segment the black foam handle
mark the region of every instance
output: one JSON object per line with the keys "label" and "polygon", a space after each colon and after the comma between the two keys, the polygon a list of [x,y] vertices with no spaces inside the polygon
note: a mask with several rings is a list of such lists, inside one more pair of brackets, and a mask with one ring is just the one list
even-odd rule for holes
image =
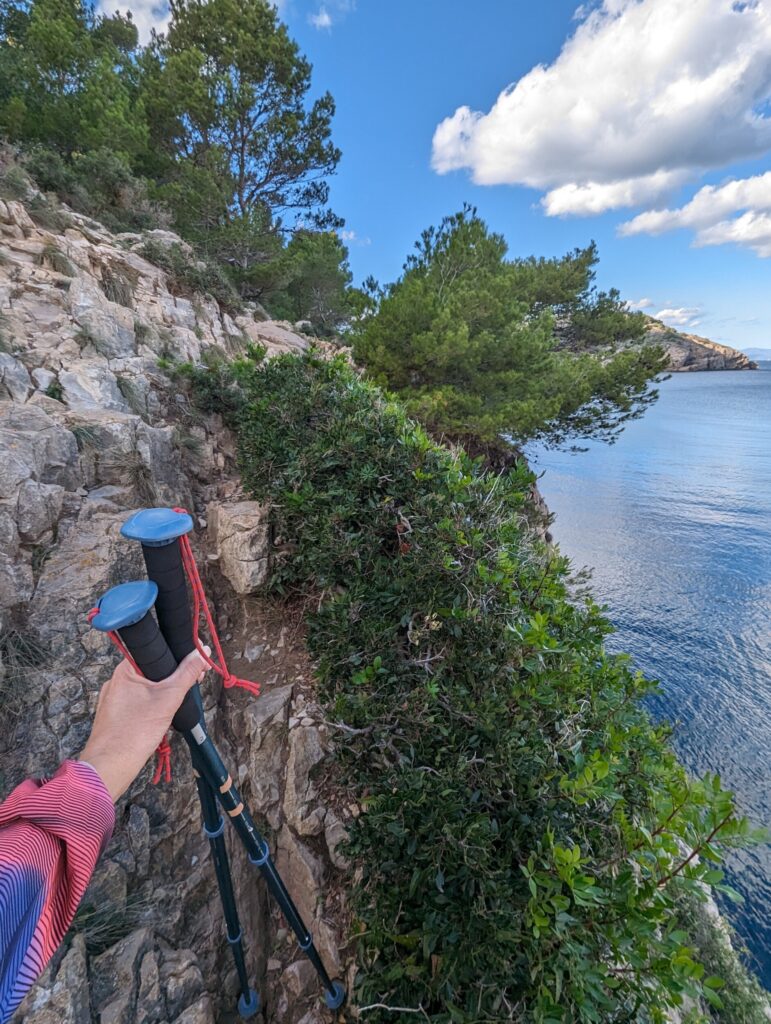
{"label": "black foam handle", "polygon": [[[178,663],[160,630],[158,624],[149,610],[140,621],[119,630],[119,635],[140,671],[150,681],[157,682],[166,678],[174,672]],[[183,702],[173,719],[173,727],[180,731],[186,731],[198,724],[200,717],[200,709],[196,700],[195,691],[197,687],[193,686],[187,693]]]}
{"label": "black foam handle", "polygon": [[179,543],[173,542],[160,546],[141,545],[143,552],[148,578],[157,584],[158,590],[155,607],[159,627],[172,653],[178,662],[195,649],[190,604]]}

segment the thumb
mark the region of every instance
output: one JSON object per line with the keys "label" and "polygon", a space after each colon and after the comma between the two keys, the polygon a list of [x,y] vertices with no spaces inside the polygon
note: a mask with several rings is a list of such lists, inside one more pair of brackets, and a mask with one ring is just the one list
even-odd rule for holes
{"label": "thumb", "polygon": [[[208,666],[199,652],[195,649],[185,657],[174,672],[168,679],[169,684],[186,692],[197,682],[201,679]],[[210,648],[205,645],[204,649],[209,656]]]}

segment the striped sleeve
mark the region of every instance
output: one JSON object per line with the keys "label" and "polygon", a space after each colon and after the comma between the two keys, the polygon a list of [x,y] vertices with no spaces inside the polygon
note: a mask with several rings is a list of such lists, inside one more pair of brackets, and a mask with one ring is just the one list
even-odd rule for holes
{"label": "striped sleeve", "polygon": [[97,772],[85,762],[65,761],[50,780],[26,780],[0,806],[0,1024],[8,1020],[63,939],[88,884],[97,861],[112,832],[115,817],[112,800]]}

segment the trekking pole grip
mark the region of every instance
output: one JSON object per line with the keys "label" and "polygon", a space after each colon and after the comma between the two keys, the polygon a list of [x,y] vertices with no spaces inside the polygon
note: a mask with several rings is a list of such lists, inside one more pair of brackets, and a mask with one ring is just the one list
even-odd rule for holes
{"label": "trekking pole grip", "polygon": [[191,611],[180,547],[178,539],[192,530],[193,519],[186,513],[166,508],[152,508],[139,511],[130,517],[121,529],[122,536],[140,542],[149,580],[157,585],[158,591],[155,605],[159,628],[174,656],[179,662],[195,648]]}
{"label": "trekking pole grip", "polygon": [[[103,632],[117,635],[142,675],[153,683],[167,678],[174,672],[178,663],[161,632],[152,611],[158,592],[158,586],[153,581],[137,581],[119,585],[108,591],[97,603],[96,612],[91,619],[92,626]],[[182,731],[191,729],[199,722],[200,714],[193,687],[188,692],[173,721],[174,727]]]}

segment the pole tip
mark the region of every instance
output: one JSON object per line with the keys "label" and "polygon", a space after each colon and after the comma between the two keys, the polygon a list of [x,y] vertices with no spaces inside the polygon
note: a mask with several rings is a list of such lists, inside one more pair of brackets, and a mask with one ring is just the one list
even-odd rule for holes
{"label": "pole tip", "polygon": [[346,991],[341,982],[335,979],[332,984],[334,992],[326,991],[324,995],[324,999],[327,1006],[330,1010],[336,1010],[342,1006],[346,999]]}
{"label": "pole tip", "polygon": [[255,990],[249,989],[241,994],[238,1001],[238,1012],[242,1019],[248,1019],[256,1015],[260,1009],[261,1004],[259,996]]}

